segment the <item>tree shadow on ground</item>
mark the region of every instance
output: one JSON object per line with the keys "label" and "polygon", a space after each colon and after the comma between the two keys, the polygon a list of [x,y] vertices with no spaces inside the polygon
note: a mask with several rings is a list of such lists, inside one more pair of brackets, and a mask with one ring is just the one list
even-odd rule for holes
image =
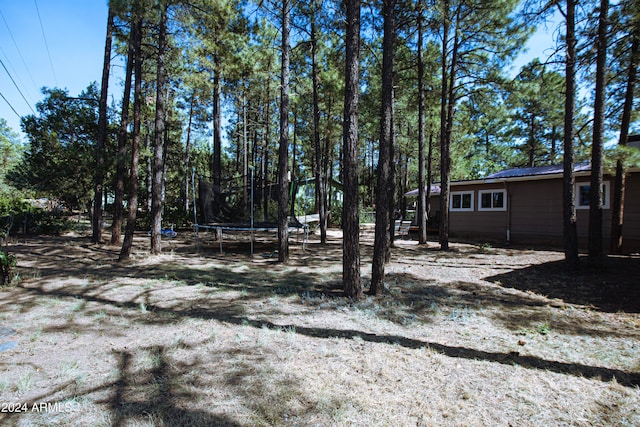
{"label": "tree shadow on ground", "polygon": [[597,270],[584,266],[576,273],[571,273],[566,270],[564,261],[555,261],[526,267],[485,278],[488,281],[504,287],[533,292],[554,299],[558,299],[570,304],[584,305],[605,312],[614,312],[623,311],[629,313],[640,313],[640,256],[610,256],[605,259],[602,267]]}
{"label": "tree shadow on ground", "polygon": [[[145,308],[153,313],[159,323],[166,323],[167,318],[178,319],[190,318],[206,320],[214,320],[229,324],[254,327],[260,329],[286,329],[305,336],[324,339],[337,338],[353,339],[358,338],[368,342],[401,346],[412,349],[427,348],[449,357],[486,361],[509,365],[516,365],[530,369],[546,370],[558,373],[607,381],[615,380],[622,385],[633,387],[640,386],[640,374],[615,369],[549,360],[534,356],[522,356],[515,352],[493,352],[426,341],[397,335],[369,333],[351,329],[341,329],[306,327],[293,324],[277,324],[269,320],[263,320],[245,316],[242,309],[231,302],[222,303],[215,305],[209,304],[205,307],[196,307],[177,304],[171,307],[166,307],[159,305],[150,305]],[[121,309],[137,311],[140,305],[133,301],[113,301],[100,296],[78,295],[61,289],[49,291],[31,287],[24,290],[30,293],[53,297],[66,298],[70,297],[81,298],[107,306],[114,305]]]}
{"label": "tree shadow on ground", "polygon": [[185,366],[177,367],[175,362],[166,355],[166,348],[162,346],[155,346],[147,350],[155,364],[144,372],[132,372],[131,361],[133,354],[129,351],[118,351],[116,355],[118,360],[118,379],[111,388],[111,397],[106,401],[99,402],[108,404],[112,413],[112,427],[118,427],[128,425],[133,420],[141,421],[146,420],[152,421],[154,425],[179,426],[241,426],[224,414],[214,414],[204,411],[187,409],[183,408],[184,402],[192,401],[198,397],[194,394],[186,391],[186,387],[180,385],[178,379],[185,375],[187,370]]}
{"label": "tree shadow on ground", "polygon": [[[120,263],[115,260],[118,250],[98,247],[98,252],[83,240],[78,250],[77,239],[57,238],[53,244],[38,246],[25,244],[20,251],[38,259],[36,280],[43,291],[49,289],[47,283],[55,284],[62,278],[75,280],[66,282],[58,295],[78,299],[80,303],[108,301],[117,305],[122,301],[135,304],[148,310],[155,306],[164,289],[185,286],[199,289],[195,298],[188,298],[186,293],[177,293],[171,306],[177,309],[218,306],[230,301],[230,305],[239,309],[244,305],[279,296],[300,298],[288,302],[304,305],[306,309],[338,309],[350,304],[344,297],[339,270],[335,270],[336,260],[340,260],[341,244],[335,240],[326,245],[312,244],[307,250],[296,253],[288,266],[260,257],[196,254],[192,257],[179,256],[167,258],[166,262],[140,263]],[[513,331],[536,327],[535,322],[544,323],[549,316],[547,307],[553,299],[562,298],[565,302],[595,305],[597,295],[605,295],[599,284],[611,275],[585,273],[572,277],[562,270],[562,263],[550,263],[519,268],[487,279],[502,286],[493,286],[460,281],[448,283],[416,277],[411,272],[411,264],[435,262],[424,255],[425,247],[405,246],[394,249],[400,272],[390,272],[387,276],[388,294],[363,308],[373,311],[377,318],[403,325],[414,323],[429,324],[439,314],[453,316],[475,310],[491,311],[490,315]],[[555,317],[554,328],[565,333],[596,336],[609,335],[624,336],[624,331],[609,330],[608,326],[569,316]],[[623,281],[614,285],[635,291],[632,280],[640,275],[629,274],[629,264],[640,260],[620,258],[622,264],[609,266],[608,271],[618,274]],[[483,248],[469,246],[455,252],[463,255],[457,266],[469,261],[468,255],[487,256],[492,254]],[[29,298],[22,300],[16,295],[17,300],[0,302],[0,307],[17,307],[25,314],[31,307]],[[283,314],[278,305],[266,304],[255,314],[266,317]],[[608,307],[615,312],[626,304],[633,309],[633,300],[628,294],[617,296],[618,306]],[[454,253],[437,252],[433,254],[455,262]],[[96,256],[102,254],[98,261],[88,261],[80,255]],[[94,305],[90,308],[97,317],[105,313]],[[129,287],[124,295],[121,287],[129,282],[138,284]],[[166,282],[161,289],[146,283]],[[236,292],[231,301],[221,292]],[[150,321],[144,316],[139,316],[142,322]],[[68,324],[55,326],[61,328],[74,326]]]}
{"label": "tree shadow on ground", "polygon": [[516,333],[521,333],[545,325],[559,333],[578,336],[615,337],[638,339],[638,332],[625,328],[613,328],[607,320],[587,315],[580,310],[561,310],[564,305],[545,296],[512,288],[460,281],[444,283],[434,280],[422,280],[407,272],[387,274],[387,293],[377,299],[377,306],[381,308],[378,317],[401,324],[406,324],[407,319],[427,324],[434,318],[446,319],[465,322],[477,315],[490,318],[500,323],[506,328]]}
{"label": "tree shadow on ground", "polygon": [[[536,356],[526,356],[513,352],[487,351],[465,346],[448,345],[391,333],[372,333],[350,328],[327,328],[302,326],[297,321],[282,317],[277,304],[268,304],[268,308],[246,310],[249,303],[260,302],[273,295],[299,296],[301,304],[305,295],[343,301],[343,305],[353,303],[344,299],[339,282],[332,273],[328,274],[322,268],[332,266],[341,247],[334,243],[326,248],[313,246],[289,267],[283,267],[267,259],[246,267],[232,257],[216,258],[217,265],[197,270],[199,260],[190,265],[183,264],[184,258],[165,263],[121,265],[111,259],[114,249],[89,262],[77,259],[77,255],[64,248],[53,250],[26,248],[37,256],[40,278],[21,285],[11,296],[0,303],[0,307],[23,310],[37,306],[42,297],[77,301],[87,314],[105,312],[131,323],[158,325],[190,319],[214,320],[229,325],[248,326],[262,330],[289,330],[293,333],[320,340],[336,338],[357,339],[382,345],[397,345],[411,349],[428,349],[448,357],[489,362],[606,381],[615,380],[624,386],[635,387],[640,386],[640,374],[616,369],[550,360]],[[117,352],[119,378],[101,385],[101,390],[110,396],[104,402],[110,405],[114,426],[122,425],[143,411],[152,414],[160,425],[240,425],[235,421],[220,414],[186,409],[175,402],[197,398],[196,394],[175,385],[174,381],[197,366],[167,361],[167,348],[159,346],[145,351],[149,351],[157,362],[154,368],[139,374],[139,382],[131,382],[131,353],[124,350]],[[496,312],[511,312],[516,309],[536,309],[546,305],[548,301],[538,295],[517,294],[496,286],[490,289],[477,283],[425,281],[406,273],[389,275],[399,292],[383,297],[397,303],[389,320],[400,323],[405,316],[397,316],[403,311],[429,321],[429,304],[456,307],[493,307]],[[130,294],[117,293],[121,278],[132,279],[179,281],[184,286],[202,288],[190,298],[179,294],[174,300],[162,299],[163,286],[148,289],[141,285]],[[260,382],[247,383],[246,378],[256,371],[248,362],[240,365],[225,380],[250,408],[253,386],[260,387]],[[121,324],[75,322],[72,314],[64,322],[50,326],[51,330],[69,330],[84,333],[109,331],[123,333]],[[513,286],[500,283],[505,287],[528,291],[532,287],[518,288],[522,278],[507,274],[493,276],[492,281],[513,279]],[[275,424],[279,420],[262,404],[251,409]],[[56,281],[71,276],[79,281],[57,287]],[[280,382],[284,388],[295,389],[291,381],[285,377]],[[415,256],[419,251],[407,250],[401,253],[407,257]],[[251,354],[251,349],[237,349],[244,354]],[[92,247],[82,248],[91,256]],[[301,269],[310,265],[315,268],[310,271]],[[84,390],[83,395],[92,394],[92,390]],[[208,257],[202,257],[202,263],[207,263]],[[146,386],[144,393],[137,385]]]}
{"label": "tree shadow on ground", "polygon": [[[171,353],[177,350],[195,350],[206,343],[187,344],[181,343],[176,346],[163,346],[137,347],[112,351],[115,362],[114,379],[108,379],[90,387],[79,387],[75,381],[69,381],[35,396],[23,403],[29,408],[41,402],[56,403],[62,406],[67,402],[77,402],[85,398],[107,406],[109,414],[101,418],[113,427],[121,427],[127,425],[146,425],[207,427],[211,426],[238,427],[245,424],[233,419],[224,405],[213,402],[204,409],[196,409],[202,401],[202,395],[221,385],[208,382],[210,378],[218,376],[216,364],[202,358],[189,364],[177,358]],[[282,413],[271,413],[270,404],[280,395],[271,388],[256,389],[255,380],[251,384],[253,393],[261,393],[259,403],[255,395],[242,386],[262,364],[259,360],[254,365],[247,365],[233,372],[238,382],[225,381],[224,385],[229,387],[234,393],[243,397],[242,404],[253,409],[258,424],[281,424]],[[24,413],[0,413],[0,424],[11,426],[22,425],[21,418]],[[223,353],[212,355],[218,362],[233,360],[244,361],[245,356]],[[301,392],[293,382],[286,382],[291,395],[302,396]],[[269,383],[273,380],[262,373],[262,381]],[[275,377],[274,382],[280,385],[285,383]]]}

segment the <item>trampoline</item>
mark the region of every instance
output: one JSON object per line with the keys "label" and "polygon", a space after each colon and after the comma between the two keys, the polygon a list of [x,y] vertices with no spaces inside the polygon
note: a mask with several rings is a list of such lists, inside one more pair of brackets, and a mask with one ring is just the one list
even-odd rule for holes
{"label": "trampoline", "polygon": [[[200,245],[200,231],[211,231],[215,232],[219,247],[219,253],[223,254],[223,245],[225,233],[249,233],[250,241],[250,255],[254,256],[254,244],[256,240],[256,233],[264,232],[271,233],[276,233],[277,239],[278,225],[276,222],[254,222],[254,189],[253,174],[251,174],[250,185],[250,216],[249,221],[236,222],[232,221],[205,221],[205,223],[199,223],[196,203],[193,204],[194,224],[194,235],[198,248]],[[302,246],[303,251],[306,250],[309,234],[309,226],[305,223],[300,222],[295,216],[289,216],[288,236],[295,233],[298,239],[301,233],[303,237]],[[202,192],[202,181],[199,182],[200,192],[200,200],[203,204],[206,198]],[[212,198],[215,200],[225,200],[221,196],[222,192],[214,187],[212,191],[218,191],[217,197]],[[195,199],[195,172],[192,172],[192,188],[194,192],[194,201]],[[205,212],[202,218],[206,220],[208,216]],[[223,206],[218,209],[224,212],[226,208]]]}

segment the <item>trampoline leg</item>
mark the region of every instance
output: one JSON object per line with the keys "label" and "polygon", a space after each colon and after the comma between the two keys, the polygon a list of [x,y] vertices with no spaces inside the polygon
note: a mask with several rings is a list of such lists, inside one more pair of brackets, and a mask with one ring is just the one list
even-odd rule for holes
{"label": "trampoline leg", "polygon": [[219,227],[215,230],[217,230],[217,235],[219,242],[219,253],[222,254],[223,252],[223,235],[222,228]]}
{"label": "trampoline leg", "polygon": [[304,236],[303,247],[303,251],[305,251],[308,243],[308,227],[305,226],[304,229]]}

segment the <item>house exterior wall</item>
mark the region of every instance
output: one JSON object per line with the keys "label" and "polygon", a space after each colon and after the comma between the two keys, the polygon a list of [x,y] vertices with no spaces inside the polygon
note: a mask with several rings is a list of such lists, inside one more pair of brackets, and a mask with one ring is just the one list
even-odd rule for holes
{"label": "house exterior wall", "polygon": [[624,219],[623,230],[623,252],[630,253],[636,253],[640,252],[640,172],[628,174],[626,183]]}
{"label": "house exterior wall", "polygon": [[506,237],[508,222],[508,207],[509,205],[508,194],[506,200],[506,206],[507,210],[486,211],[480,210],[480,191],[499,191],[506,190],[504,183],[494,183],[496,184],[477,185],[464,185],[452,187],[451,192],[456,194],[473,192],[473,211],[457,211],[450,208],[450,234],[454,237],[468,239],[479,239],[491,241],[505,241]]}
{"label": "house exterior wall", "polygon": [[552,180],[509,182],[511,229],[511,242],[515,243],[554,244],[562,245],[563,239],[562,187],[562,179],[550,179]]}
{"label": "house exterior wall", "polygon": [[[450,210],[449,228],[451,237],[468,240],[503,242],[526,245],[548,245],[561,247],[563,243],[562,178],[557,178],[473,184],[455,183],[451,185],[451,193],[473,192],[473,210],[465,211]],[[640,252],[640,173],[636,172],[628,175],[626,185],[623,237],[623,251],[629,253]],[[612,212],[614,177],[606,175],[603,180],[606,186],[606,206],[603,212],[603,245],[605,252],[609,249]],[[487,211],[479,210],[480,202],[480,192],[488,190],[506,190],[506,210]],[[576,209],[579,251],[587,251],[588,235],[589,208]],[[432,212],[439,210],[439,196],[433,196],[430,200]],[[589,183],[589,176],[577,176],[576,186]]]}

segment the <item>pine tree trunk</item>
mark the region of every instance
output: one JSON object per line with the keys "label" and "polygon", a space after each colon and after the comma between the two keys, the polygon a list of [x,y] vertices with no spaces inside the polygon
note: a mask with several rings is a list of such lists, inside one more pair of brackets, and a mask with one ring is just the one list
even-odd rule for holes
{"label": "pine tree trunk", "polygon": [[423,25],[424,15],[423,5],[421,1],[418,13],[418,52],[417,56],[418,80],[418,173],[418,202],[416,219],[419,231],[418,240],[419,244],[427,244],[427,223],[426,206],[428,201],[426,197],[425,186],[426,186],[425,177],[425,106],[424,83],[423,33],[424,31]]}
{"label": "pine tree trunk", "polygon": [[395,148],[395,141],[396,137],[395,132],[395,93],[392,85],[391,96],[391,122],[390,129],[391,133],[389,151],[389,180],[389,206],[388,210],[389,220],[389,244],[387,247],[385,255],[385,263],[389,263],[391,258],[391,250],[394,246],[395,240],[395,216],[397,196],[397,164]]}
{"label": "pine tree trunk", "polygon": [[246,82],[243,91],[242,105],[243,123],[243,170],[242,174],[243,178],[243,201],[244,209],[245,213],[248,212],[249,201],[248,200],[248,178],[249,170],[248,135],[247,112],[246,89]]}
{"label": "pine tree trunk", "polygon": [[393,178],[391,161],[393,130],[393,61],[394,21],[393,10],[396,0],[383,0],[384,28],[383,47],[382,84],[381,101],[382,99],[380,138],[377,178],[376,209],[376,216],[371,286],[368,294],[375,295],[383,294],[384,288],[385,266],[387,254],[390,244],[390,220],[393,216],[390,212],[394,195],[392,190],[393,184]]}
{"label": "pine tree trunk", "polygon": [[290,31],[290,18],[291,0],[283,0],[282,11],[282,38],[281,53],[282,57],[281,72],[280,126],[280,135],[278,159],[278,261],[282,263],[287,263],[289,258],[288,235],[288,220],[289,208],[288,203],[289,199],[288,194],[288,156],[289,134],[289,83],[290,49],[289,43]]}
{"label": "pine tree trunk", "polygon": [[319,96],[319,89],[320,83],[317,62],[317,33],[315,16],[316,12],[316,0],[314,0],[311,21],[311,50],[313,90],[313,121],[314,127],[313,134],[316,160],[314,165],[316,206],[319,218],[321,244],[326,244],[327,236],[327,220],[326,222],[327,210],[326,189],[324,177],[324,163],[322,160],[322,148],[320,134],[320,119]]}
{"label": "pine tree trunk", "polygon": [[129,112],[133,70],[134,51],[133,28],[129,36],[129,41],[125,74],[124,91],[122,100],[121,119],[118,135],[118,144],[116,160],[116,179],[115,190],[114,211],[112,225],[112,231],[110,243],[115,245],[120,243],[124,209],[123,204],[124,198],[126,169],[125,160],[129,121]]}
{"label": "pine tree trunk", "polygon": [[134,58],[133,58],[135,78],[134,97],[134,125],[132,138],[131,157],[130,179],[128,209],[128,216],[123,244],[119,258],[121,260],[129,259],[131,254],[133,243],[138,204],[138,178],[140,137],[141,123],[142,99],[142,56],[141,52],[142,36],[142,20],[136,7],[132,21],[133,25],[131,38],[134,46]]}
{"label": "pine tree trunk", "polygon": [[[264,141],[264,145],[262,153],[262,192],[263,214],[263,221],[267,222],[269,219],[269,203],[270,197],[269,186],[268,167],[269,147],[271,127],[271,114],[270,110],[271,104],[271,94],[270,90],[271,86],[271,79],[268,75],[266,88],[264,121],[265,125]],[[269,57],[268,68],[269,75],[271,73],[271,57]]]}
{"label": "pine tree trunk", "polygon": [[[320,186],[322,184],[325,203],[325,209],[324,224],[320,224],[320,227],[325,229],[325,242],[326,240],[326,230],[329,225],[329,218],[331,213],[334,187],[333,189],[332,182],[334,171],[335,150],[331,143],[332,139],[332,133],[333,127],[331,122],[327,120],[326,132],[324,142],[321,147],[322,151],[321,157],[322,171],[322,180]],[[332,118],[333,102],[329,102],[327,109],[327,116]]]}
{"label": "pine tree trunk", "polygon": [[536,145],[535,124],[536,124],[535,119],[535,115],[531,113],[530,122],[529,132],[528,151],[528,167],[535,167],[535,149]]}
{"label": "pine tree trunk", "polygon": [[155,123],[154,135],[152,196],[151,215],[151,254],[159,254],[161,251],[162,196],[163,160],[165,117],[165,99],[166,83],[165,66],[166,44],[167,20],[167,6],[164,6],[161,13],[160,22],[160,28],[158,40],[157,77]]}
{"label": "pine tree trunk", "polygon": [[[622,159],[618,159],[616,166],[616,175],[613,194],[611,238],[611,246],[610,251],[613,255],[622,253],[623,235],[624,211],[624,201],[626,181],[626,174],[624,164]],[[633,106],[634,91],[634,87],[636,83],[636,76],[639,57],[639,47],[638,26],[636,26],[634,31],[629,64],[625,99],[620,127],[619,145],[623,147],[627,145],[629,128]]]}
{"label": "pine tree trunk", "polygon": [[[329,131],[323,145],[324,152],[323,167],[322,165],[324,179],[322,183],[324,190],[325,198],[327,207],[324,222],[325,229],[329,227],[331,218],[331,212],[334,192],[335,190],[333,186],[333,175],[335,171],[334,167],[336,155],[336,152],[331,143],[331,131]],[[331,110],[332,104],[330,104],[327,116],[331,117]]]}
{"label": "pine tree trunk", "polygon": [[105,46],[101,87],[101,93],[99,103],[98,133],[96,144],[96,168],[94,178],[94,201],[92,221],[92,243],[101,243],[102,237],[103,193],[104,180],[105,172],[104,151],[107,139],[107,103],[109,76],[110,67],[114,16],[113,10],[109,8],[108,15],[107,32],[105,42]]}
{"label": "pine tree trunk", "polygon": [[187,134],[185,144],[184,161],[185,175],[185,179],[184,183],[185,185],[185,195],[184,199],[185,203],[185,212],[188,213],[190,208],[189,188],[189,184],[191,175],[190,170],[190,157],[191,139],[191,135],[193,116],[193,109],[196,95],[192,94],[190,102],[188,125],[187,126]]}
{"label": "pine tree trunk", "polygon": [[576,39],[575,34],[575,0],[567,0],[566,27],[566,40],[567,44],[566,63],[566,77],[564,135],[564,153],[563,168],[564,172],[563,183],[563,208],[564,242],[565,261],[568,269],[573,270],[578,268],[577,222],[575,200],[574,155],[574,142],[575,84]]}
{"label": "pine tree trunk", "polygon": [[149,155],[153,150],[151,134],[152,130],[152,125],[149,119],[146,120],[145,143],[146,152],[144,156],[146,161],[145,191],[146,193],[145,208],[147,213],[150,213],[152,208],[152,202],[153,172],[153,159],[152,155]]}
{"label": "pine tree trunk", "polygon": [[343,179],[344,183],[343,226],[343,282],[345,295],[351,298],[358,299],[362,297],[362,291],[360,271],[359,230],[358,164],[358,113],[359,91],[359,60],[360,38],[360,0],[345,0],[346,6],[346,34],[345,47],[346,51],[345,72],[345,90],[343,136]]}
{"label": "pine tree trunk", "polygon": [[[162,213],[164,217],[164,210],[166,198],[166,190],[167,176],[168,166],[169,144],[169,128],[168,124],[170,123],[170,110],[165,108],[165,115],[164,121],[165,123],[163,135],[163,153],[165,153],[163,157],[162,178],[161,199]],[[166,101],[165,105],[170,105],[169,93],[166,93]]]}
{"label": "pine tree trunk", "polygon": [[427,158],[427,164],[426,187],[426,199],[425,214],[428,225],[429,218],[431,211],[430,202],[429,202],[431,194],[432,178],[432,167],[433,157],[432,153],[433,147],[433,131],[430,125],[429,141],[428,145]]}
{"label": "pine tree trunk", "polygon": [[213,61],[214,65],[213,92],[213,166],[212,172],[214,192],[214,214],[216,221],[220,221],[222,216],[222,203],[221,196],[222,188],[221,183],[222,171],[221,152],[222,148],[221,135],[221,93],[220,70],[219,57],[215,53]]}
{"label": "pine tree trunk", "polygon": [[606,74],[607,68],[606,64],[608,15],[608,0],[601,0],[600,5],[598,33],[597,39],[596,80],[592,150],[591,167],[590,204],[588,249],[590,265],[599,267],[603,261],[603,150],[606,92]]}
{"label": "pine tree trunk", "polygon": [[[441,216],[439,241],[440,239],[441,250],[445,251],[449,249],[449,211],[450,179],[451,157],[450,152],[455,101],[455,86],[457,62],[458,38],[457,21],[455,26],[454,44],[448,74],[446,71],[447,36],[443,37],[443,71],[442,76],[443,80],[442,87],[443,90],[441,104],[441,177],[440,210]],[[445,34],[449,32],[449,21],[445,18]],[[447,0],[445,3],[448,12],[449,3]]]}

